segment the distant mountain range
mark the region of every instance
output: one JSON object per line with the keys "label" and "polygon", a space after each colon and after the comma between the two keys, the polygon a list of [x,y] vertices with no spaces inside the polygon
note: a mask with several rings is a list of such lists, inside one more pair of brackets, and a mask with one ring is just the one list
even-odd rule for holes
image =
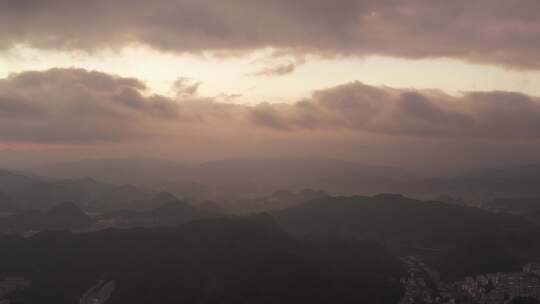
{"label": "distant mountain range", "polygon": [[[10,213],[25,210],[45,210],[61,202],[72,202],[84,210],[94,212],[104,212],[124,210],[129,211],[144,211],[154,209],[168,202],[178,200],[177,196],[169,192],[153,190],[128,184],[116,185],[102,182],[90,177],[65,178],[47,178],[4,171],[3,177],[6,193],[0,192],[0,213]],[[223,199],[215,201],[208,201],[202,198],[197,199],[190,196],[181,197],[212,212],[243,213],[281,209],[315,198],[327,195],[325,191],[306,189],[296,192],[285,190],[279,190],[270,195],[264,195],[233,199]],[[249,188],[245,191],[249,193]]]}
{"label": "distant mountain range", "polygon": [[[263,199],[271,193],[282,191],[300,192],[305,189],[312,189],[334,195],[373,195],[379,193],[401,193],[411,197],[474,205],[479,205],[500,197],[510,197],[519,198],[540,196],[540,165],[535,165],[473,170],[450,176],[428,177],[389,167],[367,166],[352,162],[322,158],[246,158],[225,160],[193,165],[185,165],[159,160],[88,160],[50,166],[36,173],[47,173],[40,175],[23,174],[0,170],[0,212],[7,212],[19,209],[45,209],[63,201],[71,201],[86,209],[99,211],[122,209],[143,209],[156,193],[165,192],[197,204],[206,204],[210,200],[237,209],[244,204],[245,211],[255,211],[270,200]],[[289,206],[282,200],[266,210],[276,209],[278,205]],[[246,203],[255,202],[251,210]]]}
{"label": "distant mountain range", "polygon": [[312,200],[329,196],[327,192],[320,190],[304,189],[301,191],[295,192],[287,190],[279,190],[269,195],[259,196],[253,198],[239,199],[226,202],[219,205],[217,210],[221,210],[223,212],[235,214],[242,214],[258,212],[272,211],[285,209]]}
{"label": "distant mountain range", "polygon": [[[68,179],[63,179],[38,177],[21,173],[14,173],[7,171],[0,171],[0,212],[12,212],[20,210],[42,210],[47,209],[61,202],[72,202],[85,209],[95,210],[128,209],[132,208],[129,203],[134,202],[133,208],[136,209],[135,205],[142,205],[140,201],[146,201],[151,199],[155,193],[151,191],[142,189],[131,185],[121,185],[119,186],[98,181],[92,178],[87,177]],[[147,206],[147,208],[152,208],[157,206]]]}
{"label": "distant mountain range", "polygon": [[487,202],[483,206],[483,208],[497,212],[501,212],[513,214],[518,215],[540,224],[540,197],[522,197],[520,198],[500,198]]}
{"label": "distant mountain range", "polygon": [[[96,217],[96,229],[111,228],[153,227],[158,226],[172,226],[185,223],[196,220],[217,217],[221,215],[220,213],[212,212],[205,210],[174,198],[170,199],[169,194],[161,193],[152,200],[152,204],[155,204],[155,208],[142,211],[125,210],[106,212]],[[164,200],[158,203],[157,200]]]}
{"label": "distant mountain range", "polygon": [[108,206],[111,210],[91,216],[74,203],[66,202],[57,204],[46,210],[31,210],[16,212],[0,218],[0,234],[16,234],[20,235],[47,230],[60,231],[91,231],[109,228],[122,228],[168,226],[172,226],[196,220],[217,217],[219,213],[208,211],[179,200],[170,194],[166,193],[160,193],[146,201],[135,201],[136,206],[120,205],[118,209]]}
{"label": "distant mountain range", "polygon": [[525,196],[540,196],[540,165],[528,165],[464,171],[458,174],[435,176],[427,176],[393,167],[365,165],[354,162],[316,157],[278,157],[274,158],[239,158],[208,162],[197,165],[187,165],[168,161],[148,159],[137,160],[97,159],[66,163],[35,169],[37,173],[46,172],[51,177],[76,179],[85,176],[115,184],[131,184],[166,192],[192,200],[210,200],[243,199],[266,195],[283,189],[298,191],[306,188],[322,190],[335,195],[373,195],[379,193],[402,193],[409,196],[427,199],[437,199],[443,197],[464,201],[476,205],[498,197]]}
{"label": "distant mountain range", "polygon": [[[305,157],[299,158],[247,158],[229,159],[204,163],[197,165],[188,165],[158,160],[116,160],[112,159],[96,160],[86,160],[38,168],[36,172],[47,172],[48,175],[60,178],[76,178],[82,176],[86,176],[112,183],[142,185],[162,191],[170,192],[181,197],[190,197],[208,199],[237,198],[244,198],[255,195],[265,195],[282,189],[299,190],[306,188],[322,189],[327,186],[334,187],[328,191],[339,190],[336,184],[343,185],[343,179],[357,180],[349,182],[361,192],[365,189],[377,194],[384,184],[389,184],[394,180],[403,180],[411,177],[410,173],[397,168],[378,166],[370,166],[352,162],[325,158]],[[364,181],[374,181],[369,184],[358,183],[360,177]],[[335,181],[333,185],[329,183],[328,179]]]}

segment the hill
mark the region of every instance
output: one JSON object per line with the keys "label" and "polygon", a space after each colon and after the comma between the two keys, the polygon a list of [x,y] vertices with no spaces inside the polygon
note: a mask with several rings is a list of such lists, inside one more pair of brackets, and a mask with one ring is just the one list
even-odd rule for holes
{"label": "hill", "polygon": [[161,303],[266,303],[270,304],[305,303],[396,303],[403,292],[398,278],[403,275],[400,261],[377,243],[335,239],[296,240],[267,220],[240,220],[218,219],[194,222],[173,228],[110,230],[81,234],[59,233],[42,233],[27,239],[10,237],[0,239],[3,254],[0,260],[0,272],[6,275],[15,274],[31,280],[32,284],[22,292],[12,295],[13,303],[74,303],[90,288],[101,280],[113,281],[115,286],[108,303]]}
{"label": "hill", "polygon": [[521,218],[509,215],[493,213],[477,208],[434,202],[428,202],[411,199],[398,195],[378,195],[373,197],[354,196],[350,197],[329,197],[316,200],[276,213],[276,218],[287,230],[297,235],[313,235],[346,236],[361,239],[373,239],[384,243],[396,250],[415,248],[422,252],[437,253],[433,262],[448,279],[472,274],[510,270],[520,265],[524,259],[537,257],[540,250],[538,243],[539,227]]}

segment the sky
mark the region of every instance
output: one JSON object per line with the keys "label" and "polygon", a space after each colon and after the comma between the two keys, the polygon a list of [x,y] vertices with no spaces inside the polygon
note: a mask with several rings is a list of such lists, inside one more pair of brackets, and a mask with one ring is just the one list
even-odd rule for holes
{"label": "sky", "polygon": [[257,156],[317,155],[369,163],[413,167],[489,166],[505,164],[538,162],[540,124],[540,40],[540,2],[533,0],[479,0],[475,1],[409,0],[291,0],[233,0],[229,1],[201,0],[112,1],[26,0],[0,0],[0,165],[17,161],[39,161],[93,157],[153,157],[195,162],[230,157]]}

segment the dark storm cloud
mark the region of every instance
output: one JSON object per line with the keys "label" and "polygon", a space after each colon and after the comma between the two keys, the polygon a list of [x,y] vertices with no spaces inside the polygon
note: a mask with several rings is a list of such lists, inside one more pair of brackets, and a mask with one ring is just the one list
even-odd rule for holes
{"label": "dark storm cloud", "polygon": [[536,0],[458,0],[454,1],[438,0],[291,0],[233,0],[229,1],[203,0],[110,1],[106,0],[81,1],[75,0],[0,0],[0,47],[6,48],[18,43],[29,44],[37,48],[93,50],[119,47],[139,43],[161,50],[180,52],[220,51],[241,52],[269,46],[297,54],[311,53],[331,56],[340,55],[362,56],[376,54],[409,58],[450,57],[476,62],[502,64],[513,67],[539,69],[540,62],[540,2]]}
{"label": "dark storm cloud", "polygon": [[179,95],[174,98],[145,94],[145,85],[138,80],[78,69],[53,69],[40,72],[22,72],[0,80],[0,141],[15,142],[89,144],[99,142],[144,142],[153,138],[169,144],[184,144],[209,139],[222,141],[248,142],[256,137],[260,141],[272,141],[274,137],[295,138],[301,135],[314,142],[323,142],[326,136],[354,136],[368,134],[373,137],[450,139],[460,141],[479,140],[505,142],[540,139],[540,99],[518,93],[504,92],[469,92],[456,97],[439,91],[400,89],[370,86],[356,82],[317,91],[308,99],[293,103],[261,103],[254,106],[240,105],[217,101],[220,99]]}

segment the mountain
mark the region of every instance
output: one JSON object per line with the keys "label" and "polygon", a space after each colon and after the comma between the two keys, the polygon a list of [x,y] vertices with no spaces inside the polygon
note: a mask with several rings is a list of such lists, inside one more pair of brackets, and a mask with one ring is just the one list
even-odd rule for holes
{"label": "mountain", "polygon": [[510,180],[519,181],[531,181],[540,182],[540,164],[528,164],[524,165],[520,165],[501,167],[470,170],[468,172],[461,174],[470,178],[489,178]]}
{"label": "mountain", "polygon": [[88,202],[87,207],[90,210],[100,211],[109,210],[130,210],[137,209],[137,202],[146,201],[152,198],[152,193],[141,189],[132,185],[127,184],[125,185],[111,187],[102,192],[96,197],[92,201]]}
{"label": "mountain", "polygon": [[54,180],[43,180],[33,181],[16,191],[13,195],[26,209],[47,209],[60,202],[69,201],[82,205],[96,198],[99,194],[112,188],[114,186],[100,182],[90,178],[78,178],[76,179]]}
{"label": "mountain", "polygon": [[[57,179],[26,174],[25,175],[4,170],[0,170],[0,203],[5,209],[7,205],[11,206],[16,205],[17,209],[47,209],[60,202],[67,201],[75,202],[81,206],[95,200],[104,193],[111,191],[117,187],[88,177],[81,177],[70,179]],[[9,209],[14,209],[10,206]]]}
{"label": "mountain", "polygon": [[157,206],[161,205],[167,202],[178,200],[178,198],[172,194],[165,192],[161,192],[157,194],[150,200],[154,203],[158,205]]}
{"label": "mountain", "polygon": [[170,228],[109,230],[80,234],[44,232],[27,239],[12,237],[0,238],[0,246],[3,252],[0,261],[0,272],[6,275],[15,274],[33,282],[28,288],[10,296],[14,303],[74,303],[93,286],[99,286],[100,281],[114,282],[108,304],[127,303],[209,303],[262,303],[267,304],[318,303],[397,303],[403,291],[399,279],[404,273],[400,261],[386,249],[374,242],[337,239],[294,239],[270,221],[255,219],[222,219],[199,221]]}
{"label": "mountain", "polygon": [[175,198],[171,200],[160,202],[158,205],[154,200],[168,199],[170,195],[162,193],[153,198],[150,203],[156,203],[153,209],[149,210],[138,211],[131,209],[125,209],[121,211],[117,211],[107,212],[97,217],[97,221],[96,226],[101,229],[109,227],[143,227],[166,226],[172,226],[185,223],[196,220],[216,217],[218,213],[205,211]]}
{"label": "mountain", "polygon": [[205,185],[201,183],[187,180],[180,179],[176,180],[168,180],[164,182],[156,181],[150,182],[148,186],[158,191],[170,193],[178,197],[191,201],[203,201],[211,197],[212,197],[212,190],[209,185]]}
{"label": "mountain", "polygon": [[504,212],[522,216],[537,223],[540,223],[540,197],[523,197],[521,198],[503,198],[495,199],[484,204],[482,207],[496,212]]}
{"label": "mountain", "polygon": [[173,200],[166,203],[151,211],[151,213],[159,222],[166,223],[170,223],[174,224],[191,220],[198,217],[201,217],[203,214],[194,207],[185,202],[177,200]]}
{"label": "mountain", "polygon": [[331,174],[331,169],[326,176],[316,175],[303,182],[303,186],[308,188],[321,189],[333,194],[348,195],[360,194],[365,195],[388,192],[405,194],[413,197],[427,199],[437,199],[441,197],[450,198],[454,201],[463,201],[471,205],[479,205],[493,199],[501,197],[523,197],[540,196],[540,165],[535,164],[483,169],[469,170],[449,175],[442,174],[428,177],[412,174],[402,170],[382,167],[369,168],[351,164],[349,168],[343,168],[341,172]]}
{"label": "mountain", "polygon": [[[301,190],[305,188],[337,190],[355,194],[364,189],[374,193],[382,189],[387,190],[381,183],[391,184],[395,180],[405,180],[415,176],[404,170],[390,167],[365,165],[353,162],[319,157],[277,157],[273,158],[243,158],[227,159],[202,163],[197,165],[186,165],[168,161],[147,159],[138,160],[134,159],[121,160],[105,159],[93,159],[48,166],[45,172],[52,176],[64,178],[73,178],[81,176],[89,176],[96,179],[118,184],[144,185],[158,190],[172,193],[178,196],[193,199],[203,199],[242,198],[255,195],[263,195],[283,189]],[[36,168],[37,172],[43,172],[43,168]],[[367,180],[374,180],[368,187]],[[348,184],[347,188],[343,189],[342,184]],[[375,182],[378,187],[371,189]]]}
{"label": "mountain", "polygon": [[85,213],[73,203],[65,202],[54,206],[46,212],[45,216],[46,220],[46,229],[51,230],[64,230],[68,231],[89,228],[93,223],[92,219]]}
{"label": "mountain", "polygon": [[48,230],[67,231],[82,230],[91,228],[93,224],[93,220],[73,203],[59,203],[45,212],[36,210],[32,211],[25,211],[17,213],[0,220],[0,234],[23,234],[27,232],[34,231]]}
{"label": "mountain", "polygon": [[5,194],[1,192],[0,193],[0,213],[8,213],[12,212],[17,211],[19,207],[12,198]]}
{"label": "mountain", "polygon": [[477,208],[437,202],[416,200],[397,195],[384,194],[371,197],[360,196],[344,197],[329,197],[318,199],[274,214],[282,226],[295,235],[319,235],[342,236],[377,240],[399,251],[414,247],[421,252],[437,253],[433,262],[446,278],[454,278],[477,273],[495,272],[511,269],[520,265],[523,259],[539,256],[540,250],[538,234],[540,227],[521,218],[510,215],[490,212]]}
{"label": "mountain", "polygon": [[[317,182],[322,179],[350,174],[374,178],[395,179],[409,178],[412,174],[397,168],[365,165],[353,162],[320,157],[277,157],[275,158],[246,158],[228,159],[204,163],[198,166],[194,172],[194,180],[218,181],[222,180],[242,182],[252,181],[258,185],[262,191],[266,193],[283,189],[295,189],[299,190],[304,188],[327,189],[318,187]],[[231,173],[235,174],[231,179]]]}
{"label": "mountain", "polygon": [[279,210],[288,208],[313,199],[329,196],[329,194],[321,190],[305,189],[299,192],[294,192],[287,190],[279,190],[270,195],[261,196],[252,198],[234,200],[221,204],[222,210],[226,211],[229,213],[236,214],[271,211]]}
{"label": "mountain", "polygon": [[7,189],[4,193],[0,190],[0,213],[3,210],[8,211],[16,209],[33,209],[44,210],[49,208],[60,202],[68,201],[73,202],[79,206],[84,208],[88,208],[100,211],[107,210],[129,208],[137,209],[138,204],[150,209],[155,207],[169,199],[175,199],[170,197],[166,199],[161,196],[161,200],[152,202],[152,192],[144,190],[132,185],[126,185],[118,186],[110,184],[88,177],[83,177],[64,179],[43,178],[41,177],[21,175],[5,171],[0,171],[0,189]]}
{"label": "mountain", "polygon": [[152,196],[148,193],[144,192],[146,193],[135,195],[140,198],[133,200],[124,200],[122,204],[122,200],[117,198],[116,203],[109,204],[100,210],[105,211],[113,209],[120,210],[142,211],[146,211],[158,208],[167,203],[175,201],[179,201],[177,197],[167,192],[160,192]]}
{"label": "mountain", "polygon": [[141,185],[150,184],[156,181],[161,181],[174,180],[176,175],[188,167],[182,164],[171,161],[156,159],[131,159],[86,159],[78,161],[53,164],[42,167],[35,167],[32,171],[41,172],[47,172],[47,175],[59,178],[77,178],[83,176],[87,176],[113,184],[130,184]]}
{"label": "mountain", "polygon": [[34,182],[36,179],[25,175],[16,173],[9,171],[4,170],[0,170],[0,191],[9,195],[16,192]]}
{"label": "mountain", "polygon": [[326,192],[322,190],[307,189],[303,189],[298,195],[298,196],[302,202],[310,201],[311,200],[318,199],[329,196],[330,195]]}
{"label": "mountain", "polygon": [[[157,191],[169,192],[180,198],[201,203],[208,200],[215,201],[235,201],[257,198],[280,190],[299,191],[306,188],[323,190],[334,195],[371,195],[390,192],[403,194],[417,198],[428,199],[449,198],[453,201],[461,201],[466,204],[478,205],[499,197],[528,197],[540,196],[540,165],[532,165],[471,170],[465,172],[425,177],[402,169],[390,167],[366,165],[354,162],[318,157],[277,157],[273,158],[245,158],[227,159],[202,163],[197,165],[187,165],[163,160],[143,159],[95,159],[54,165],[47,167],[47,174],[65,179],[77,180],[80,176],[89,176],[95,179],[118,184],[130,184]],[[66,197],[62,200],[77,201],[72,198]]]}
{"label": "mountain", "polygon": [[525,198],[528,197],[540,197],[540,165],[530,164],[532,165],[525,165],[506,167],[471,170],[451,176],[442,178],[438,178],[422,179],[414,181],[406,185],[409,191],[421,196],[426,196],[437,197],[434,195],[444,195],[459,199],[464,199],[468,204],[480,205],[492,200],[503,197]]}
{"label": "mountain", "polygon": [[0,219],[0,235],[5,234],[22,234],[33,231],[38,231],[45,228],[46,222],[43,212],[35,210],[25,211],[11,215],[7,217]]}
{"label": "mountain", "polygon": [[145,203],[147,210],[139,211],[132,209],[117,209],[97,215],[92,218],[83,211],[74,203],[63,203],[57,204],[45,211],[34,210],[19,212],[0,219],[0,234],[22,234],[32,231],[52,230],[65,231],[97,230],[115,227],[125,228],[140,227],[172,226],[196,220],[217,217],[219,213],[206,211],[179,200],[167,193],[161,193]]}

